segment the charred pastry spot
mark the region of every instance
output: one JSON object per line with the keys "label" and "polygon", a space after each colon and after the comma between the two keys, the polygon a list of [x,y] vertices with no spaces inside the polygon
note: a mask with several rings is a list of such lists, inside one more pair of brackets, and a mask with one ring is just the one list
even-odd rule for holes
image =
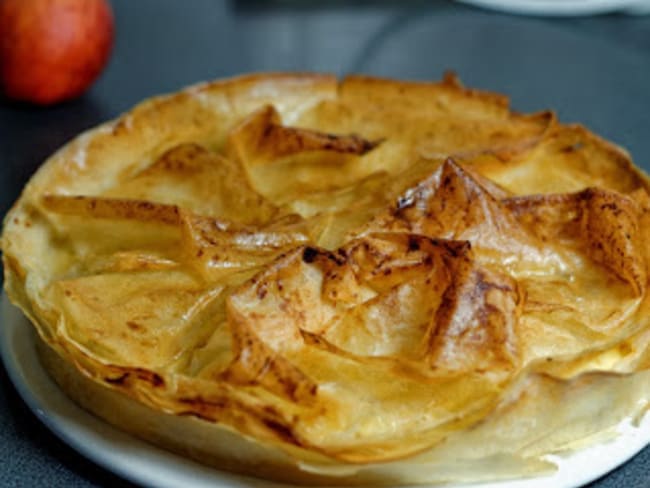
{"label": "charred pastry spot", "polygon": [[143,326],[133,321],[127,321],[126,324],[129,329],[135,331],[141,331],[143,330]]}
{"label": "charred pastry spot", "polygon": [[157,374],[153,374],[152,378],[151,376],[151,381],[154,387],[160,387],[164,385],[164,381],[162,377],[161,376]]}
{"label": "charred pastry spot", "polygon": [[[147,370],[138,368],[134,371],[138,379],[146,381],[150,383],[155,387],[162,387],[165,383],[163,378],[158,374],[154,372]],[[128,372],[124,374],[128,374]]]}
{"label": "charred pastry spot", "polygon": [[267,294],[268,290],[266,285],[267,284],[263,283],[257,288],[257,296],[260,300],[264,299]]}
{"label": "charred pastry spot", "polygon": [[375,141],[370,141],[363,139],[362,140],[362,147],[361,154],[364,154],[368,152],[376,147],[384,141],[384,139],[383,138]]}
{"label": "charred pastry spot", "polygon": [[265,126],[263,130],[262,137],[263,138],[265,139],[270,137],[273,132],[275,128],[276,127],[272,124],[269,124]]}
{"label": "charred pastry spot", "polygon": [[280,417],[280,414],[273,406],[269,405],[262,405],[262,410],[267,416],[272,417]]}
{"label": "charred pastry spot", "polygon": [[226,402],[222,400],[217,400],[207,401],[200,397],[196,398],[180,398],[179,402],[190,406],[191,410],[183,411],[176,413],[181,416],[190,416],[205,420],[212,422],[219,422],[219,412],[227,409],[230,405]]}
{"label": "charred pastry spot", "polygon": [[144,202],[139,202],[138,205],[141,209],[150,210],[154,208],[153,203],[146,201],[142,201]]}
{"label": "charred pastry spot", "polygon": [[275,420],[271,419],[261,419],[265,426],[266,426],[280,437],[283,441],[299,446],[300,443],[293,433],[293,431],[287,426],[282,424]]}
{"label": "charred pastry spot", "polygon": [[313,263],[317,256],[318,256],[319,252],[318,250],[312,247],[306,247],[303,252],[302,258],[303,262],[308,263],[308,264]]}
{"label": "charred pastry spot", "polygon": [[408,241],[408,250],[411,251],[416,251],[420,250],[420,244],[416,238],[412,236],[409,236]]}
{"label": "charred pastry spot", "polygon": [[[445,248],[451,255],[451,256],[455,258],[471,250],[471,241],[462,241],[462,245],[459,247],[451,244],[445,241],[443,244]],[[440,244],[436,240],[436,245]]]}
{"label": "charred pastry spot", "polygon": [[346,259],[342,258],[338,255],[334,253],[328,252],[326,255],[328,260],[332,261],[333,262],[339,266],[345,264]]}
{"label": "charred pastry spot", "polygon": [[605,203],[600,206],[601,210],[611,210],[615,212],[619,210],[619,209],[615,202],[614,204],[613,202],[611,203]]}
{"label": "charred pastry spot", "polygon": [[204,255],[204,249],[199,249],[196,254],[196,257],[200,258],[201,257]]}
{"label": "charred pastry spot", "polygon": [[564,153],[571,153],[581,149],[584,147],[584,143],[580,142],[573,144],[564,147],[560,150]]}

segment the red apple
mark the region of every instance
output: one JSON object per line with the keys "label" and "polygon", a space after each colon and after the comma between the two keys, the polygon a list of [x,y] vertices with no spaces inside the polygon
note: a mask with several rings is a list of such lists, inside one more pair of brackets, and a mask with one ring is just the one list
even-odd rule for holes
{"label": "red apple", "polygon": [[8,98],[46,105],[77,97],[85,91],[101,72],[108,60],[113,45],[114,27],[112,11],[106,0],[0,0],[0,86]]}

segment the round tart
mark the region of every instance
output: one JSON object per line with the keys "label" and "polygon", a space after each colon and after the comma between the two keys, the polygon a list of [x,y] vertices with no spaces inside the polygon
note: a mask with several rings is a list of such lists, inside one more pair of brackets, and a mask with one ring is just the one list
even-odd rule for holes
{"label": "round tart", "polygon": [[562,125],[550,111],[528,115],[511,112],[506,97],[465,88],[451,73],[438,83],[415,83],[355,76],[339,81],[329,75],[261,74],[193,86],[175,94],[147,100],[129,112],[74,139],[43,164],[6,217],[2,239],[6,292],[37,327],[41,361],[67,394],[84,407],[118,427],[154,443],[220,468],[293,483],[393,485],[412,483],[485,480],[541,475],[555,469],[547,454],[579,449],[610,434],[621,419],[643,415],[650,399],[650,315],[648,293],[650,218],[649,181],[624,151],[578,125]]}

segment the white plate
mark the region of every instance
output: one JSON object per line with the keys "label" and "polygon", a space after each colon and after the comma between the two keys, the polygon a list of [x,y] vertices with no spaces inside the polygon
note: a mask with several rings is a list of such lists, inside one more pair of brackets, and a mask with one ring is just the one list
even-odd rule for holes
{"label": "white plate", "polygon": [[645,0],[458,0],[460,2],[516,14],[550,16],[572,16],[601,14],[610,12],[621,11],[631,14],[641,15],[650,13],[650,0]]}
{"label": "white plate", "polygon": [[[20,311],[9,303],[7,297],[3,293],[0,318],[0,353],[10,378],[29,407],[43,423],[65,442],[96,463],[124,478],[141,485],[158,487],[219,488],[231,487],[284,488],[289,486],[225,473],[196,463],[148,444],[118,430],[83,410],[67,398],[45,372],[37,359],[33,341],[35,331]],[[650,414],[646,416],[638,429],[625,422],[619,428],[621,435],[611,442],[591,447],[565,458],[552,458],[560,465],[555,475],[530,479],[466,485],[462,488],[564,488],[581,486],[602,476],[630,459],[650,442]]]}

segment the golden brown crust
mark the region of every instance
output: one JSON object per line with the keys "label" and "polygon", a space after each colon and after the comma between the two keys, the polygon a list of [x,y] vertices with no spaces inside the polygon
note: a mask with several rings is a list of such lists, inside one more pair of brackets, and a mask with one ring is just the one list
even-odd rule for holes
{"label": "golden brown crust", "polygon": [[[634,415],[647,393],[642,371],[648,363],[648,224],[650,212],[648,179],[621,150],[579,126],[564,126],[550,113],[524,115],[511,112],[504,96],[464,88],[451,73],[440,83],[405,82],[352,75],[339,83],[328,75],[267,74],[208,83],[144,102],[119,118],[79,136],[51,157],[31,180],[5,220],[2,242],[7,292],[34,322],[46,347],[45,360],[62,386],[87,408],[141,436],[210,463],[271,478],[304,482],[385,483],[486,479],[540,472],[549,467],[540,457],[616,423],[625,414]],[[533,405],[551,390],[558,398],[579,383],[594,406],[620,392],[620,407],[598,419],[582,405],[554,404],[560,419],[582,415],[591,427],[572,428],[534,411]],[[523,428],[505,445],[498,431],[505,417],[514,423],[535,414],[538,428]],[[500,458],[500,468],[483,469],[471,452],[474,437],[495,438],[485,446],[482,460]],[[203,440],[169,438],[190,423],[209,432]],[[234,459],[216,444],[226,436],[248,460]],[[103,403],[129,408],[129,418],[117,419]],[[625,374],[635,380],[601,380],[601,372]],[[145,416],[156,420],[149,430],[137,427]],[[524,383],[538,397],[521,395]]]}

